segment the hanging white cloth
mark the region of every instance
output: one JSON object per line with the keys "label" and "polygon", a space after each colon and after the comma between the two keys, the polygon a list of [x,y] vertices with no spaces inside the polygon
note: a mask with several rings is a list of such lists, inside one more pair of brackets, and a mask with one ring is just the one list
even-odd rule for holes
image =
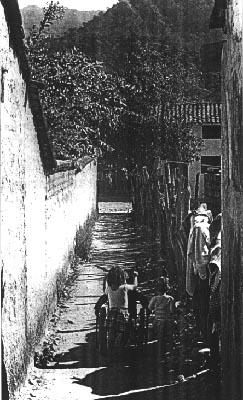
{"label": "hanging white cloth", "polygon": [[208,217],[207,215],[193,215],[191,218],[191,228],[188,241],[187,252],[187,260],[186,283],[186,289],[189,295],[193,296],[195,288],[197,274],[202,279],[206,279],[207,275],[207,266],[209,262],[210,256],[209,252],[210,240]]}

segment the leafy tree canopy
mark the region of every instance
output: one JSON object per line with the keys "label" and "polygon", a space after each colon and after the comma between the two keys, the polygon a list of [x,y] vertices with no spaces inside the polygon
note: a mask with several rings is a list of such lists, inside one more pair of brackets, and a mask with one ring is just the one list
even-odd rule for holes
{"label": "leafy tree canopy", "polygon": [[92,60],[76,48],[57,51],[51,51],[48,33],[50,26],[54,20],[62,18],[64,11],[63,7],[52,1],[49,6],[45,9],[44,18],[39,27],[34,27],[28,39],[28,51],[33,79],[43,82],[44,86],[40,93],[43,105],[43,109],[48,123],[56,157],[60,159],[81,157],[83,155],[92,154],[107,147],[106,141],[107,136],[111,130],[115,134],[118,127],[120,118],[125,106],[123,99],[119,91],[116,79],[105,72],[102,63]]}
{"label": "leafy tree canopy", "polygon": [[[52,1],[45,10],[44,19],[39,28],[33,28],[28,41],[30,60],[33,78],[46,83],[41,93],[45,113],[49,124],[56,157],[61,158],[76,158],[86,154],[94,154],[95,149],[103,149],[109,145],[132,164],[144,164],[152,166],[154,158],[158,155],[165,159],[171,158],[175,160],[191,160],[197,153],[198,143],[191,133],[190,126],[184,121],[169,121],[166,117],[166,109],[177,102],[193,101],[198,100],[203,93],[200,83],[201,76],[192,57],[188,56],[188,51],[180,47],[168,45],[166,40],[162,44],[161,35],[165,38],[168,33],[168,27],[164,20],[165,16],[155,1],[143,0],[122,2],[105,13],[96,17],[80,30],[71,32],[65,38],[66,48],[63,41],[53,42],[49,35],[49,28],[54,20],[62,18],[64,11],[63,7]],[[145,19],[149,12],[149,26]]]}
{"label": "leafy tree canopy", "polygon": [[133,164],[152,166],[155,157],[159,156],[163,159],[183,160],[190,161],[198,152],[200,142],[191,134],[191,128],[185,120],[172,121],[168,116],[168,112],[177,102],[182,103],[186,101],[195,101],[200,98],[202,90],[200,86],[200,74],[194,64],[190,62],[185,65],[183,53],[175,53],[168,48],[162,52],[154,49],[137,41],[133,50],[127,54],[127,61],[121,79],[122,84],[121,91],[126,100],[127,110],[123,115],[119,135],[114,136],[113,147],[118,148],[120,152],[124,151],[124,157],[128,157]]}
{"label": "leafy tree canopy", "polygon": [[[76,45],[80,47],[86,54],[105,62],[106,66],[112,70],[120,72],[123,67],[126,60],[124,56],[128,48],[133,45],[134,40],[139,40],[142,44],[147,44],[156,49],[168,46],[177,53],[182,51],[200,70],[200,48],[202,44],[222,40],[222,34],[221,30],[209,30],[209,19],[214,4],[214,0],[198,0],[195,6],[195,0],[122,0],[105,13],[95,17],[83,26],[78,29],[73,29],[66,33],[62,39],[57,39],[53,41],[53,46],[59,47]],[[212,77],[207,74],[203,76],[206,87],[209,91],[207,100],[220,101],[220,77],[216,74]]]}

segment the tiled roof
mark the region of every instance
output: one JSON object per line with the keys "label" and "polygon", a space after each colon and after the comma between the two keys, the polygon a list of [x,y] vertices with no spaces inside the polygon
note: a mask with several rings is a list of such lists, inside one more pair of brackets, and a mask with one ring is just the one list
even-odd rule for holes
{"label": "tiled roof", "polygon": [[181,120],[185,120],[186,122],[198,124],[221,124],[222,112],[222,107],[221,103],[209,103],[203,102],[201,103],[189,103],[179,104],[167,105],[165,109],[165,113],[166,119],[170,121]]}
{"label": "tiled roof", "polygon": [[40,155],[45,173],[48,174],[53,172],[56,166],[56,162],[54,157],[53,152],[49,138],[48,129],[47,124],[44,117],[42,107],[40,100],[38,88],[38,83],[34,81],[28,81],[28,96],[30,108],[32,112],[33,120],[37,135],[39,145]]}

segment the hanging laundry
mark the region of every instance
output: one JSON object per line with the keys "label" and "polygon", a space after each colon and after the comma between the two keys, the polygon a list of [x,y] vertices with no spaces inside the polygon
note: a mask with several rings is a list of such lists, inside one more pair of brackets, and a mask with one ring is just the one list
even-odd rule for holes
{"label": "hanging laundry", "polygon": [[197,279],[197,274],[203,281],[207,276],[207,266],[209,262],[209,258],[210,236],[209,228],[212,214],[211,211],[206,209],[206,204],[202,203],[198,209],[191,213],[190,222],[190,229],[188,241],[187,252],[187,260],[186,283],[186,289],[189,295],[193,296],[195,290]]}

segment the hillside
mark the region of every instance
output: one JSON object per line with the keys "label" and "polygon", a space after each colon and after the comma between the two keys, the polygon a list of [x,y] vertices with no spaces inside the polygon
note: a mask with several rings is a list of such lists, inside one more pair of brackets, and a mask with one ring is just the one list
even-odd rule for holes
{"label": "hillside", "polygon": [[[127,39],[130,40],[136,38],[142,41],[146,41],[153,45],[168,45],[176,49],[181,49],[186,50],[197,62],[201,44],[216,41],[222,38],[222,32],[219,30],[209,30],[209,19],[213,8],[214,0],[198,0],[197,7],[194,7],[194,0],[128,0],[122,0],[104,13],[94,19],[84,26],[80,28],[76,34],[76,42],[83,47],[86,52],[91,53],[96,51],[104,53],[111,51],[114,56],[115,46],[123,47]],[[72,31],[72,40],[73,36],[74,31]]]}
{"label": "hillside", "polygon": [[[55,22],[51,28],[52,37],[50,41],[51,52],[66,48],[79,48],[87,55],[104,63],[107,70],[112,73],[117,73],[121,76],[125,74],[130,62],[134,62],[133,58],[137,51],[138,46],[148,46],[160,52],[168,51],[183,55],[183,64],[189,68],[191,63],[201,69],[200,49],[203,44],[222,40],[222,31],[218,29],[214,30],[209,30],[209,20],[215,0],[198,0],[196,8],[193,0],[121,0],[105,12],[95,11],[85,12],[67,9],[66,14],[63,21]],[[203,73],[203,79],[211,101],[220,101],[220,73]],[[44,12],[39,7],[30,6],[22,9],[25,28],[28,33],[33,24],[38,24]]]}
{"label": "hillside", "polygon": [[[105,63],[110,70],[122,74],[126,70],[129,57],[136,51],[138,43],[148,44],[159,51],[169,48],[176,53],[183,52],[186,63],[191,62],[200,69],[201,65],[200,54],[200,49],[203,44],[222,40],[222,33],[221,29],[209,30],[209,20],[215,0],[198,0],[196,8],[194,0],[119,0],[121,1],[105,12],[95,17],[78,29],[72,29],[62,38],[55,42],[55,48],[59,48],[76,46],[80,48],[87,54]],[[210,74],[204,74],[206,87],[213,93],[212,101],[220,101],[220,79],[219,74]]]}
{"label": "hillside", "polygon": [[[63,20],[54,23],[51,29],[51,33],[56,37],[61,36],[71,28],[80,28],[85,23],[91,20],[92,18],[100,13],[100,11],[80,11],[72,9],[66,9],[65,15]],[[21,11],[23,19],[23,23],[26,35],[28,35],[33,25],[38,25],[43,17],[43,9],[39,7],[34,5],[30,5],[22,9]]]}

